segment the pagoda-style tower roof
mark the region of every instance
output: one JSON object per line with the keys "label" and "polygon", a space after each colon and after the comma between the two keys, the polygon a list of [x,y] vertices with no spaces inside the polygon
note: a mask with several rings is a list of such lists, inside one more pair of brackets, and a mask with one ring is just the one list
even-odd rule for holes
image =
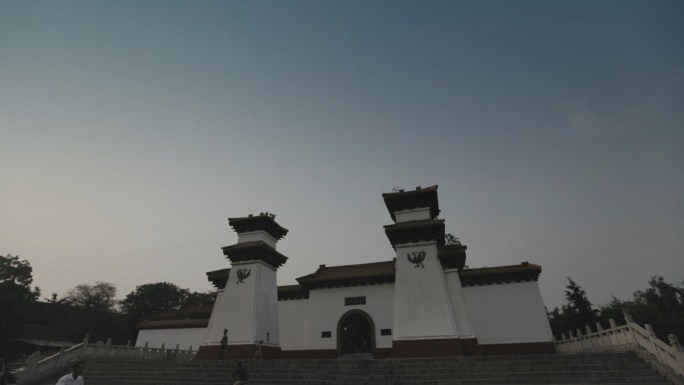
{"label": "pagoda-style tower roof", "polygon": [[277,223],[275,221],[275,214],[261,213],[258,215],[250,215],[246,217],[232,218],[228,218],[229,224],[238,234],[243,233],[257,231],[263,231],[267,233],[276,240],[278,240],[285,236],[288,232],[288,230],[282,227]]}
{"label": "pagoda-style tower roof", "polygon": [[288,258],[278,252],[272,247],[266,243],[261,241],[254,241],[252,242],[248,242],[240,243],[222,248],[224,254],[232,263],[257,260],[261,260],[276,269],[283,265],[287,260]]}
{"label": "pagoda-style tower roof", "polygon": [[437,185],[436,185],[424,188],[417,187],[416,190],[408,191],[400,190],[396,192],[382,194],[386,206],[393,220],[396,221],[395,212],[417,208],[422,208],[429,207],[431,218],[436,218],[440,212],[437,194]]}
{"label": "pagoda-style tower roof", "polygon": [[419,187],[411,191],[400,190],[396,192],[381,194],[393,220],[394,224],[384,226],[385,232],[393,247],[399,244],[415,243],[425,241],[435,241],[439,247],[444,246],[445,227],[443,219],[436,219],[440,212],[437,195],[437,185],[424,188]]}
{"label": "pagoda-style tower roof", "polygon": [[435,241],[439,247],[445,245],[445,225],[443,219],[429,219],[425,220],[420,220],[398,223],[384,226],[385,232],[393,248],[398,244],[415,243],[426,241]]}

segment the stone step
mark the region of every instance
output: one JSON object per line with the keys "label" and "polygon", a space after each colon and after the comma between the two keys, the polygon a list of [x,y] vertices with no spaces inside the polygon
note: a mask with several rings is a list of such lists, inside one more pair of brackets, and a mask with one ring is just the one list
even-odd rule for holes
{"label": "stone step", "polygon": [[[391,359],[371,360],[360,357],[353,360],[242,360],[250,378],[249,385],[471,385],[564,384],[587,385],[591,384],[614,385],[642,384],[667,385],[666,381],[633,353],[513,356],[486,356],[445,358]],[[238,360],[177,362],[171,361],[96,361],[89,363],[86,378],[88,385],[227,385]]]}
{"label": "stone step", "polygon": [[[414,385],[427,383],[436,384],[466,385],[471,384],[506,384],[510,385],[515,384],[624,384],[669,384],[658,376],[647,377],[630,379],[609,379],[575,378],[562,379],[552,378],[526,379],[428,379],[410,380],[404,379],[398,380],[388,379],[384,380],[380,379],[367,380],[359,378],[346,380],[342,379],[320,378],[311,379],[303,378],[268,379],[251,379],[249,383],[254,385],[265,384],[321,384],[325,383],[337,385],[346,384],[375,384]],[[88,379],[88,383],[93,385],[118,384],[156,383],[166,385],[179,384],[188,385],[192,384],[215,385],[225,385],[229,378],[209,380],[149,379],[115,379],[115,383],[110,379]]]}
{"label": "stone step", "polygon": [[[389,375],[405,375],[415,373],[423,374],[438,373],[445,373],[457,375],[462,374],[493,373],[508,373],[512,374],[521,373],[536,374],[566,372],[614,372],[618,371],[635,373],[653,370],[645,365],[635,366],[611,366],[607,365],[554,367],[517,367],[506,370],[502,368],[428,368],[417,368],[385,369],[367,368],[363,369],[357,368],[353,372],[362,372],[385,373]],[[202,373],[206,375],[223,375],[232,373],[234,368],[228,368],[221,370],[184,369],[182,370],[170,368],[159,369],[149,368],[145,370],[124,370],[130,375],[144,375],[153,371],[156,375],[177,375],[185,373]],[[245,367],[247,371],[282,375],[307,373],[312,374],[333,374],[346,371],[340,370],[317,368],[300,369],[294,368],[259,368]],[[120,374],[120,370],[98,370],[89,370],[90,375]]]}
{"label": "stone step", "polygon": [[[568,359],[564,357],[541,359],[519,360],[498,360],[494,361],[482,360],[463,360],[455,358],[451,360],[412,360],[400,361],[384,359],[372,360],[358,360],[354,361],[332,360],[311,361],[277,360],[242,360],[243,363],[257,363],[261,365],[286,365],[309,366],[331,365],[338,366],[356,366],[360,365],[379,366],[429,365],[435,365],[435,366],[456,364],[465,365],[509,365],[532,364],[565,363],[570,364],[579,363],[628,363],[641,362],[637,356],[632,357],[628,356],[611,359],[598,357],[594,358]],[[174,362],[176,367],[217,367],[229,365],[233,365],[239,360],[227,361],[185,361],[181,362],[169,361],[160,361],[144,360],[142,361],[104,361],[109,365],[144,366],[151,363],[166,364],[170,362]]]}
{"label": "stone step", "polygon": [[[387,376],[398,376],[421,375],[425,376],[441,374],[460,377],[468,376],[472,377],[501,375],[516,376],[541,376],[550,374],[577,373],[591,373],[596,376],[620,374],[630,376],[652,374],[652,369],[646,367],[630,368],[598,368],[584,368],[580,370],[569,368],[556,369],[540,368],[519,368],[510,371],[494,370],[487,371],[481,370],[391,370],[387,371],[377,370],[371,370],[353,371],[357,373],[381,373]],[[138,372],[126,371],[127,376],[145,377],[151,375],[169,377],[182,375],[187,376],[218,377],[230,375],[233,371],[194,371],[190,370],[182,371],[164,371],[148,370]],[[271,376],[308,375],[336,375],[345,371],[319,370],[300,370],[292,369],[290,370],[247,370],[248,372]],[[105,371],[89,371],[89,376],[119,376],[121,372]]]}
{"label": "stone step", "polygon": [[[620,362],[598,361],[576,362],[548,362],[544,363],[524,362],[514,364],[510,363],[467,363],[455,362],[438,364],[422,363],[416,363],[400,365],[389,364],[359,364],[355,365],[330,363],[326,364],[300,364],[276,362],[267,362],[255,363],[247,361],[242,363],[247,367],[256,367],[264,369],[296,369],[300,370],[313,369],[342,370],[346,369],[367,368],[377,370],[416,369],[439,369],[452,368],[456,369],[481,368],[493,368],[504,370],[522,367],[551,367],[555,368],[566,367],[580,368],[587,367],[595,367],[600,365],[618,367],[626,367],[644,364],[640,361],[624,361]],[[133,365],[121,364],[109,365],[104,363],[100,366],[102,370],[118,370],[124,368],[128,370],[146,370],[152,368],[172,368],[176,370],[185,370],[189,368],[205,370],[223,370],[236,367],[236,363],[210,366],[204,365],[172,365],[165,362],[147,362],[143,365]]]}

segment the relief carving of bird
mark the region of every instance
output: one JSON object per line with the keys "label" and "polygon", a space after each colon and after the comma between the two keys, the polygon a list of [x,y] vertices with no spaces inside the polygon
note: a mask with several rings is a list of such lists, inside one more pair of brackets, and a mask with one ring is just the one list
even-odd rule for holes
{"label": "relief carving of bird", "polygon": [[425,260],[426,254],[423,250],[419,252],[414,252],[407,254],[407,257],[408,261],[414,264],[414,268],[418,268],[419,267],[424,268],[425,266],[424,267],[423,261]]}
{"label": "relief carving of bird", "polygon": [[251,270],[249,269],[239,269],[237,272],[238,282],[235,284],[244,283],[244,280],[251,274]]}

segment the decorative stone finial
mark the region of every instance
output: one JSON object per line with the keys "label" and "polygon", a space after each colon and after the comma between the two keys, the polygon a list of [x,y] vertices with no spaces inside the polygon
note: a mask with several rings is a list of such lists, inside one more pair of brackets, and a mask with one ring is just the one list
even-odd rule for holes
{"label": "decorative stone finial", "polygon": [[668,337],[670,345],[677,351],[680,352],[684,351],[684,350],[680,344],[680,343],[677,336],[674,334],[669,334]]}

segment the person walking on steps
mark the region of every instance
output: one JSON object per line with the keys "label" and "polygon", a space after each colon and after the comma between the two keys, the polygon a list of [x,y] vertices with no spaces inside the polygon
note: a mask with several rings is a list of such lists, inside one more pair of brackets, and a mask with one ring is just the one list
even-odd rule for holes
{"label": "person walking on steps", "polygon": [[248,380],[246,372],[242,365],[242,362],[238,362],[236,370],[233,373],[232,378],[235,382],[234,381],[233,385],[242,385],[246,384]]}
{"label": "person walking on steps", "polygon": [[[6,383],[6,379],[5,381],[6,375],[6,368],[4,359],[0,359],[0,385],[5,385]],[[8,368],[7,371],[9,371]]]}
{"label": "person walking on steps", "polygon": [[82,361],[77,361],[71,366],[72,373],[66,375],[59,379],[56,385],[84,385],[84,380],[81,375],[85,369],[85,363]]}
{"label": "person walking on steps", "polygon": [[224,359],[224,357],[226,349],[228,342],[228,338],[227,334],[228,330],[224,328],[223,335],[223,336],[220,341],[220,348],[217,356],[217,360],[222,359]]}
{"label": "person walking on steps", "polygon": [[254,355],[253,359],[263,359],[262,354],[262,348],[263,340],[260,340],[258,343],[257,348]]}

